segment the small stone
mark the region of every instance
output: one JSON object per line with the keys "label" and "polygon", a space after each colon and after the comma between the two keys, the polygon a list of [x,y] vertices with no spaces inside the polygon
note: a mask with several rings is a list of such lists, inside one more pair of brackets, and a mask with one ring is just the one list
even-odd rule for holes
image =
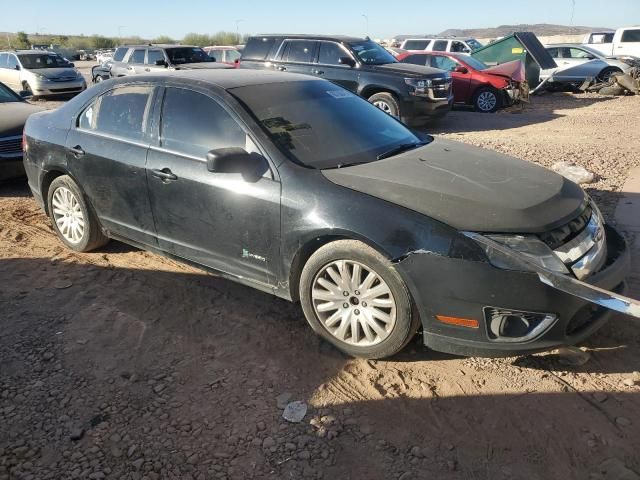
{"label": "small stone", "polygon": [[415,457],[420,458],[424,457],[423,456],[423,454],[419,446],[415,446],[411,448],[410,454]]}
{"label": "small stone", "polygon": [[447,466],[449,470],[454,471],[456,470],[457,466],[457,462],[454,460],[450,460],[448,461],[447,462]]}
{"label": "small stone", "polygon": [[139,470],[144,462],[144,458],[140,458],[132,462],[132,466],[137,470]]}
{"label": "small stone", "polygon": [[374,431],[372,426],[368,424],[363,424],[365,425],[361,425],[359,429],[362,434],[364,435],[368,435],[370,434]]}
{"label": "small stone", "polygon": [[287,404],[283,412],[282,417],[286,420],[292,423],[297,423],[301,422],[306,414],[307,410],[307,404],[303,401],[295,401]]}
{"label": "small stone", "polygon": [[289,402],[289,398],[290,399],[292,395],[288,392],[284,392],[276,397],[276,403],[278,408],[282,410],[284,410]]}
{"label": "small stone", "polygon": [[633,379],[631,378],[626,378],[623,382],[624,385],[630,387],[631,387],[635,386],[637,382]]}
{"label": "small stone", "polygon": [[579,348],[575,347],[562,347],[557,350],[557,354],[559,358],[559,362],[562,364],[575,367],[583,366],[589,361],[591,356],[588,352],[584,351]]}
{"label": "small stone", "polygon": [[166,385],[161,383],[159,384],[157,384],[153,389],[153,390],[155,393],[159,393],[163,391],[166,387]]}
{"label": "small stone", "polygon": [[122,450],[116,447],[113,447],[111,450],[111,454],[116,458],[118,458],[122,456],[123,454]]}
{"label": "small stone", "polygon": [[137,448],[137,446],[135,445],[131,445],[128,450],[127,453],[127,457],[131,458],[135,452]]}
{"label": "small stone", "polygon": [[197,453],[194,453],[187,458],[187,463],[194,465],[198,462],[199,458]]}
{"label": "small stone", "polygon": [[399,476],[398,479],[399,480],[410,480],[412,477],[412,473],[410,472],[405,472]]}
{"label": "small stone", "polygon": [[109,437],[110,441],[114,443],[118,443],[121,441],[121,437],[118,433],[114,433]]}
{"label": "small stone", "polygon": [[272,437],[267,437],[263,440],[262,445],[262,447],[265,449],[271,448],[275,446],[276,442],[275,441]]}
{"label": "small stone", "polygon": [[632,425],[632,422],[628,419],[625,417],[617,417],[615,420],[616,424],[623,427],[627,427]]}
{"label": "small stone", "polygon": [[53,359],[54,358],[54,354],[53,353],[49,351],[45,351],[42,356],[42,357],[45,361],[49,361]]}
{"label": "small stone", "polygon": [[604,480],[640,480],[640,476],[633,471],[626,467],[625,463],[621,460],[617,458],[610,458],[600,464],[600,470],[604,475]]}
{"label": "small stone", "polygon": [[343,413],[345,416],[349,416],[353,415],[354,412],[352,408],[348,407],[344,409],[343,408]]}
{"label": "small stone", "polygon": [[594,400],[598,402],[598,403],[602,403],[606,401],[608,399],[608,395],[606,393],[602,392],[595,392],[593,395]]}
{"label": "small stone", "polygon": [[80,428],[75,428],[71,431],[70,435],[70,439],[73,441],[77,441],[81,439],[83,437],[84,433],[84,429]]}
{"label": "small stone", "polygon": [[308,460],[310,457],[311,456],[309,451],[308,450],[304,450],[298,453],[298,458],[302,460]]}

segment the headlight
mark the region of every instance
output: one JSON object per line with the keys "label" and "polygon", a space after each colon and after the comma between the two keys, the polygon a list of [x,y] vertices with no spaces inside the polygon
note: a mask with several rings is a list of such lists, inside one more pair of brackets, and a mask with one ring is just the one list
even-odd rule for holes
{"label": "headlight", "polygon": [[405,78],[404,80],[406,84],[410,87],[410,94],[415,95],[428,95],[427,89],[432,88],[432,83],[431,79],[423,79],[409,78]]}
{"label": "headlight", "polygon": [[[520,253],[527,257],[527,259],[543,267],[556,272],[565,274],[570,272],[565,265],[546,244],[536,237],[532,235],[487,235],[487,237]],[[510,270],[518,270],[522,271],[526,269],[524,264],[519,262],[489,246],[481,244],[491,264],[499,268]]]}
{"label": "headlight", "polygon": [[32,72],[32,75],[36,78],[34,79],[41,80],[46,80],[46,77],[40,73]]}

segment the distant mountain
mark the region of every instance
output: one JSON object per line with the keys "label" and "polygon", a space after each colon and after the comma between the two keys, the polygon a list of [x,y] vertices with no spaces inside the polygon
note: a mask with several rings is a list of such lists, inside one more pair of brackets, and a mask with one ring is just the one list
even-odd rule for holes
{"label": "distant mountain", "polygon": [[407,38],[414,38],[440,36],[451,36],[481,38],[495,38],[509,35],[518,31],[529,31],[534,33],[539,36],[566,35],[571,35],[584,34],[593,31],[614,31],[610,28],[578,26],[571,26],[547,24],[521,24],[517,25],[502,25],[497,27],[487,28],[455,29],[448,29],[438,34],[397,35],[395,38],[399,40]]}

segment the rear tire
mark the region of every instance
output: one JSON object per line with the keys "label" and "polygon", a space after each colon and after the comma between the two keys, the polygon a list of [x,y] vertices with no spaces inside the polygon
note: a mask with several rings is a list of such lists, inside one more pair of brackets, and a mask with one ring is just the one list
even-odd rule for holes
{"label": "rear tire", "polygon": [[54,179],[49,188],[47,196],[47,203],[54,230],[62,242],[70,249],[80,252],[88,252],[104,245],[110,240],[103,232],[96,217],[78,186],[72,178],[67,175],[63,175]]}
{"label": "rear tire", "polygon": [[368,101],[380,109],[392,116],[396,118],[400,118],[400,110],[399,105],[395,97],[390,93],[385,92],[381,92],[373,95],[368,98]]}
{"label": "rear tire", "polygon": [[299,288],[301,304],[307,321],[316,333],[339,349],[351,356],[374,359],[392,356],[402,350],[415,334],[419,325],[419,316],[413,313],[411,298],[402,279],[389,260],[373,249],[359,241],[351,240],[339,240],[321,247],[309,258],[302,271]]}
{"label": "rear tire", "polygon": [[494,88],[488,87],[482,87],[474,94],[473,101],[474,108],[477,112],[486,113],[494,113],[499,107],[501,102],[500,101],[498,93]]}

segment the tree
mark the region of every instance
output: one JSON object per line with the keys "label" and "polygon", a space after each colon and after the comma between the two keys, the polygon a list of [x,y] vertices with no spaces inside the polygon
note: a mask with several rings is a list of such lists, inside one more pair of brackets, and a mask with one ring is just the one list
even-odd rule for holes
{"label": "tree", "polygon": [[115,47],[116,43],[114,39],[98,35],[93,35],[91,38],[92,47],[96,49],[106,49]]}
{"label": "tree", "polygon": [[162,35],[152,40],[152,43],[159,44],[175,44],[178,42],[177,41],[168,36],[164,35]]}
{"label": "tree", "polygon": [[30,48],[30,44],[28,36],[25,32],[21,31],[18,31],[16,37],[16,48],[26,49]]}
{"label": "tree", "polygon": [[211,40],[209,36],[205,34],[189,33],[183,38],[182,43],[188,45],[193,45],[202,47],[211,45]]}

